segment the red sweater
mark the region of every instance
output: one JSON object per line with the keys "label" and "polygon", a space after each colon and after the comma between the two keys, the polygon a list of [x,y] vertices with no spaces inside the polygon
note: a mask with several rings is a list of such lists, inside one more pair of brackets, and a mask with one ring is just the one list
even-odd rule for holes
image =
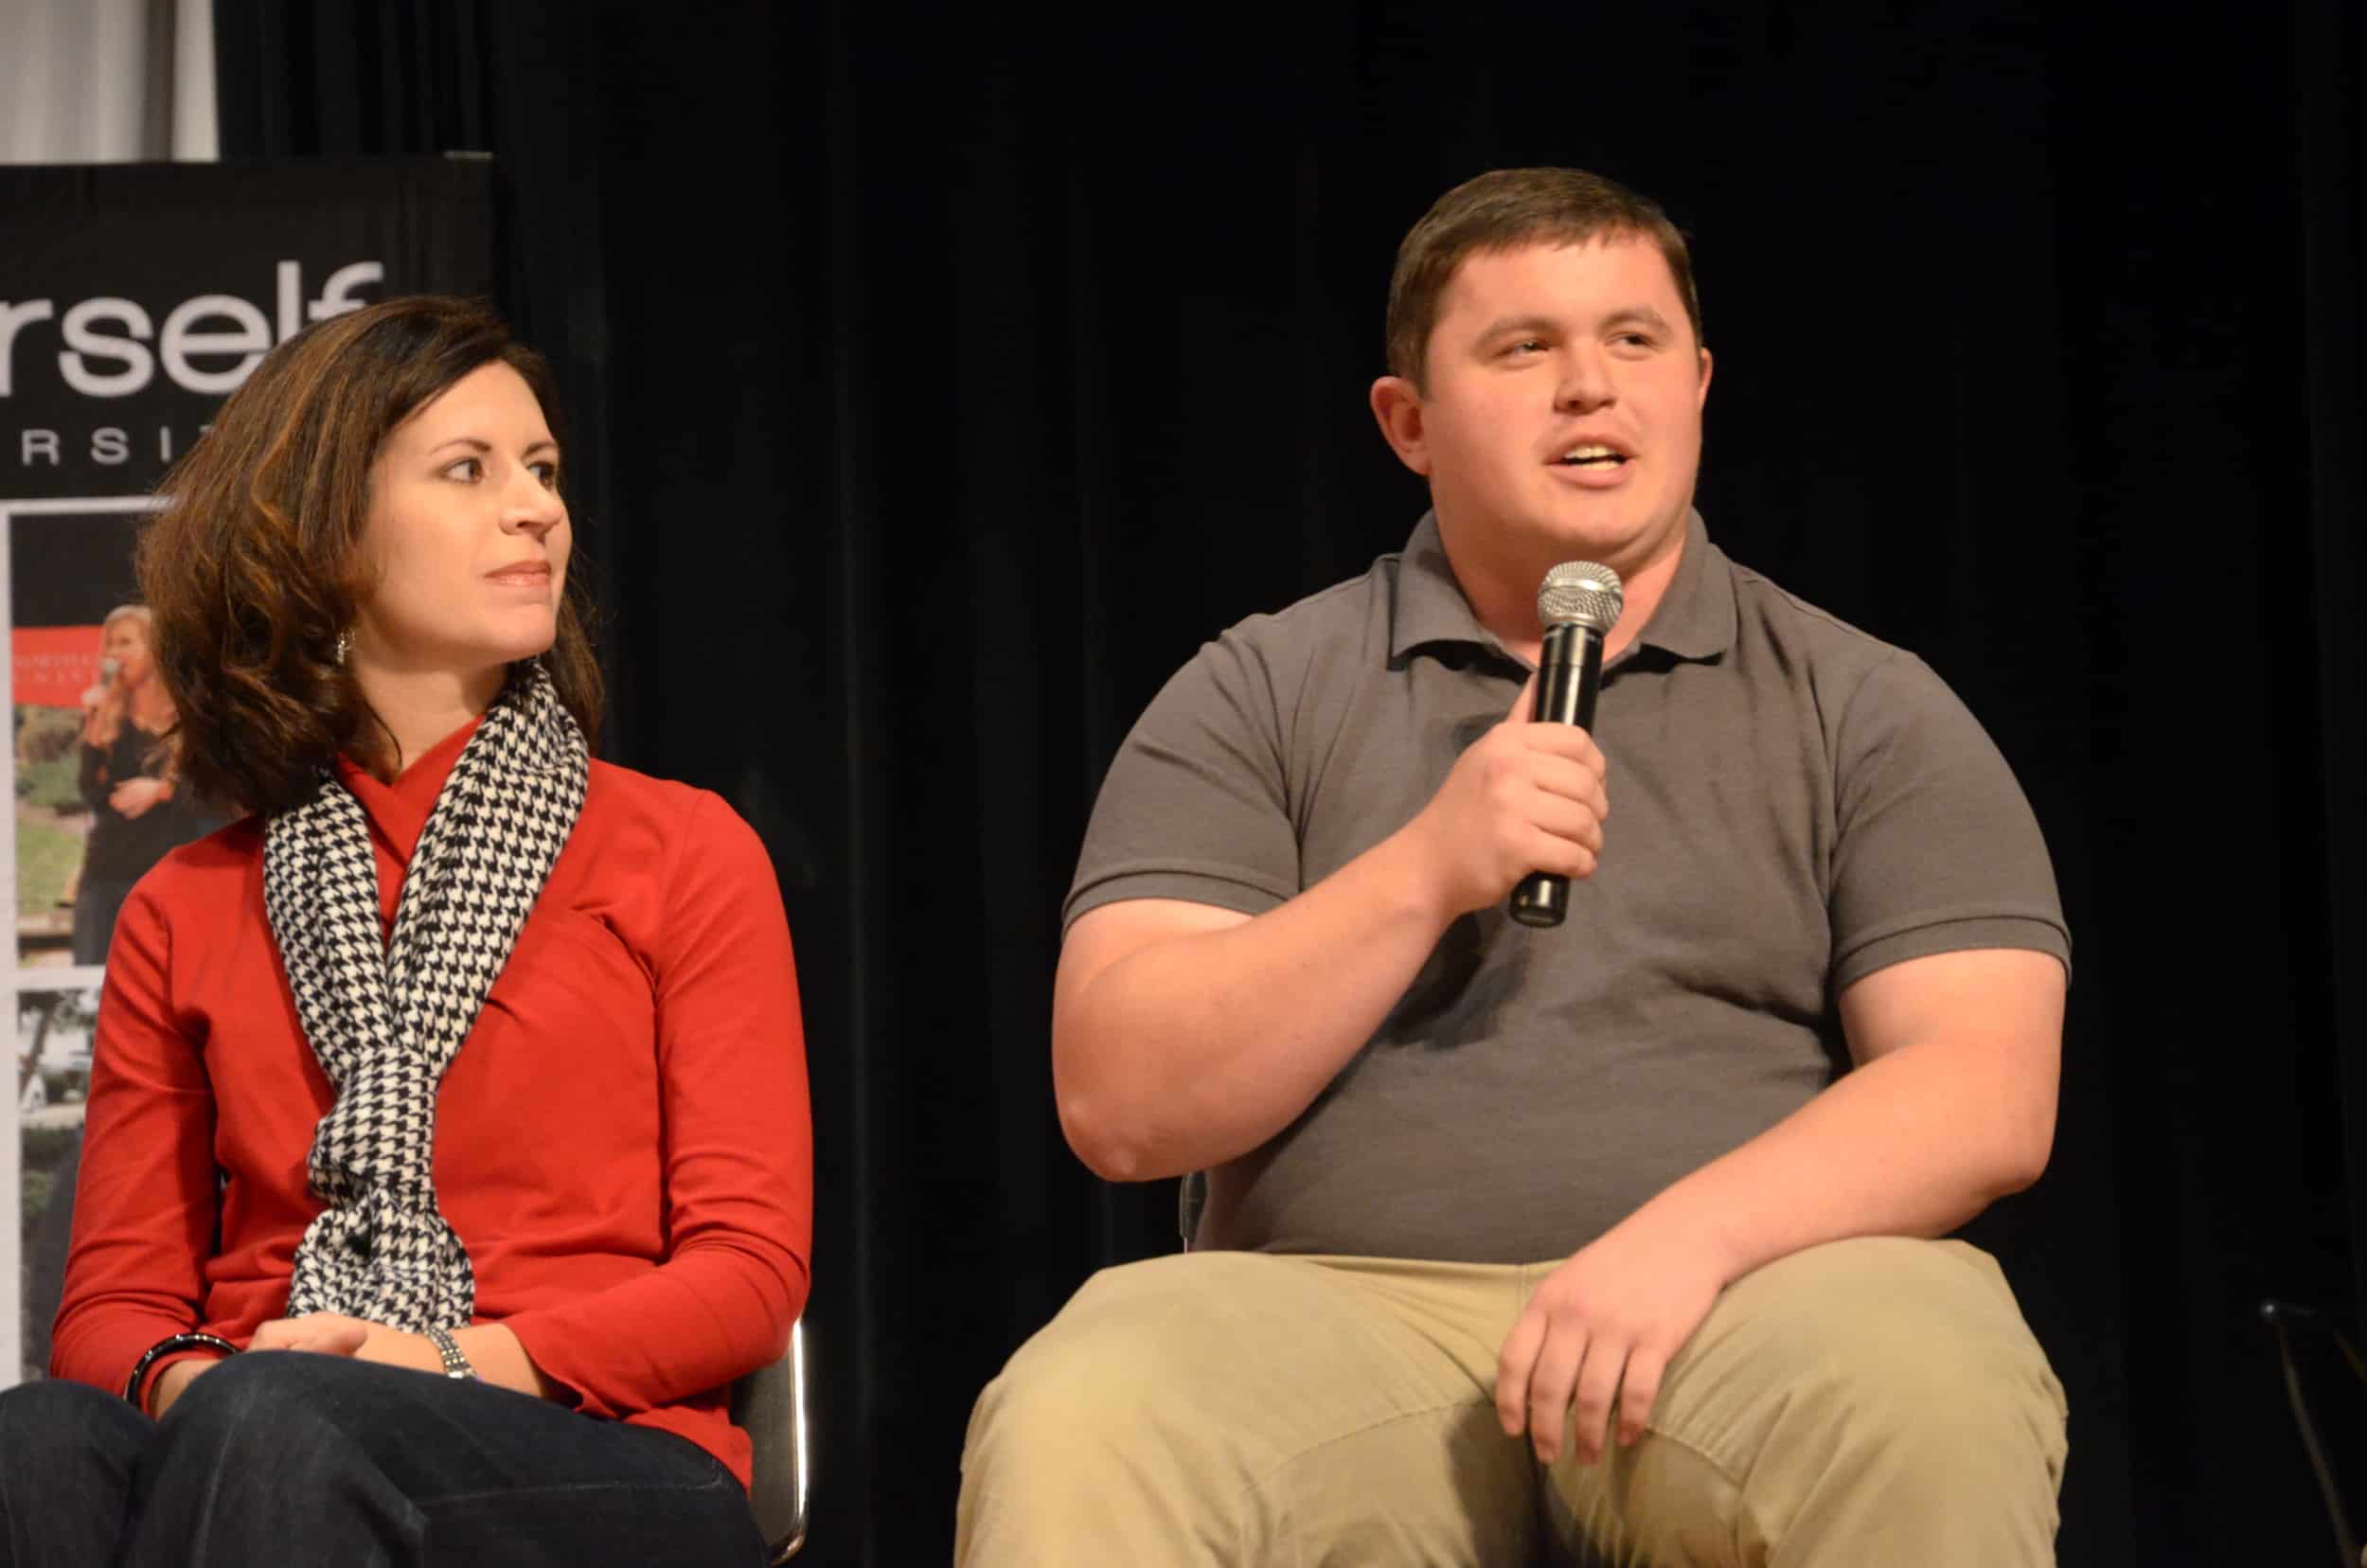
{"label": "red sweater", "polygon": [[[807,1299],[810,1226],[810,1133],[802,1032],[787,922],[767,855],[754,834],[718,796],[594,761],[582,813],[438,1093],[434,1171],[439,1207],[469,1251],[476,1276],[475,1323],[507,1323],[539,1369],[584,1414],[667,1429],[702,1445],[747,1482],[751,1448],[726,1414],[730,1381],[778,1357]],[[284,1314],[294,1247],[321,1206],[307,1191],[306,1154],[333,1091],[306,1042],[264,913],[262,822],[253,817],[173,852],[139,882],[118,918],[103,989],[65,1289],[53,1340],[52,1374],[118,1390],[140,1354],[169,1334],[199,1327],[242,1344],[262,1322]],[[423,756],[391,786],[342,766],[371,825],[388,934],[409,857],[473,723]]]}

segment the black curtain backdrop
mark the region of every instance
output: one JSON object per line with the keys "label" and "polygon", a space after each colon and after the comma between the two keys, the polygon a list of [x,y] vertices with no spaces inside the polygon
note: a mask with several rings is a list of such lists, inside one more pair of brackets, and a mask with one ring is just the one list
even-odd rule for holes
{"label": "black curtain backdrop", "polygon": [[[2343,99],[2367,53],[2358,9],[2336,0],[1906,8],[1851,0],[1783,8],[1316,5],[1056,23],[991,8],[217,2],[224,151],[235,156],[489,151],[498,162],[507,310],[562,371],[580,535],[605,583],[618,695],[608,756],[721,790],[772,846],[799,942],[817,1121],[815,1561],[896,1565],[946,1559],[963,1425],[977,1388],[1094,1267],[1172,1249],[1172,1186],[1105,1187],[1065,1151],[1050,1097],[1046,1030],[1059,902],[1098,777],[1135,713],[1208,634],[1347,576],[1401,541],[1424,503],[1364,412],[1394,243],[1440,189],[1491,165],[1577,163],[1655,193],[1694,236],[1717,369],[1700,505],[1723,545],[1803,596],[1928,658],[1971,704],[2017,769],[2049,834],[2077,944],[2060,1133],[2050,1175],[1973,1228],[2004,1260],[2074,1409],[2060,1553],[2067,1565],[2323,1561],[2330,1539],[2253,1309],[2269,1293],[2355,1311],[2367,1125],[2359,980],[2362,640],[2358,138]],[[2322,1405],[2357,1406],[2357,1390],[2323,1378]]]}

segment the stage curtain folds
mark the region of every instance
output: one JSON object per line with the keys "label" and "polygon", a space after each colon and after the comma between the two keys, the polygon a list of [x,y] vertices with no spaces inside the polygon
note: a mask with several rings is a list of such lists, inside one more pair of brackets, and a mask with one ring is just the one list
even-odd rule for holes
{"label": "stage curtain folds", "polygon": [[1346,577],[1402,541],[1422,503],[1365,413],[1392,249],[1433,195],[1489,165],[1575,162],[1658,194],[1694,236],[1716,373],[1701,505],[1720,543],[1800,595],[1929,659],[1998,738],[2048,830],[2077,945],[2060,1136],[2049,1176],[1982,1221],[2072,1394],[2061,1560],[2082,1564],[2305,1560],[2325,1534],[2252,1306],[2266,1293],[2353,1305],[2366,1109],[2358,982],[2361,646],[2357,142],[2341,86],[2363,62],[2357,7],[2213,3],[2171,25],[2146,6],[1896,8],[1849,0],[1800,9],[1315,6],[1051,20],[978,8],[218,2],[225,152],[242,156],[488,151],[497,159],[507,309],[562,369],[580,532],[603,579],[619,695],[609,755],[721,790],[764,833],[790,900],[809,1011],[819,1147],[814,1561],[944,1560],[963,1425],[977,1388],[1095,1266],[1171,1249],[1171,1186],[1101,1186],[1061,1146],[1045,1042],[1059,904],[1101,769],[1157,685],[1218,629]]}

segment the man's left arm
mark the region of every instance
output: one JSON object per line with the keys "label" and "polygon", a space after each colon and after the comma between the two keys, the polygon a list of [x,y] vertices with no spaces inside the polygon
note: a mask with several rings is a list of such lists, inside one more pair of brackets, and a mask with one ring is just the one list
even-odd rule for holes
{"label": "man's left arm", "polygon": [[1546,1278],[1505,1343],[1501,1357],[1496,1403],[1506,1433],[1528,1432],[1541,1462],[1559,1456],[1563,1413],[1575,1407],[1575,1442],[1583,1461],[1598,1458],[1615,1396],[1621,1444],[1640,1438],[1668,1361],[1690,1339],[1723,1287],[1766,1263],[1818,1243],[1866,1235],[1942,1236],[2038,1178],[2049,1156],[2056,1115],[2066,971],[2050,953],[1984,948],[1912,958],[1867,974],[1840,994],[1840,1011],[1856,1067],[1775,1127],[1674,1183]]}
{"label": "man's left arm", "polygon": [[1669,1185],[1546,1278],[1500,1353],[1498,1408],[1507,1433],[1529,1432],[1541,1459],[1558,1455],[1562,1413],[1576,1407],[1576,1444],[1590,1463],[1599,1453],[1615,1397],[1622,1443],[1640,1437],[1668,1362],[1692,1336],[1724,1286],[1770,1261],[1823,1242],[1868,1235],[1942,1236],[2038,1177],[2053,1142],[2069,951],[2045,846],[2029,805],[1999,749],[1934,671],[1908,654],[1880,660],[1833,709],[1835,841],[1827,893],[1833,937],[1832,984],[1854,1068],[1780,1123]]}

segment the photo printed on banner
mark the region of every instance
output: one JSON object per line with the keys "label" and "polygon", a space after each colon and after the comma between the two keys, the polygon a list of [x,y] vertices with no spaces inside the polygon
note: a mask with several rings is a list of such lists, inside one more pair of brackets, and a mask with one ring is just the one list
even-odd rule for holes
{"label": "photo printed on banner", "polygon": [[0,1238],[0,1384],[44,1375],[62,1283],[104,958],[116,914],[134,882],[164,854],[212,830],[229,815],[196,799],[180,781],[169,740],[177,715],[155,672],[147,613],[135,601],[133,548],[152,502],[137,497],[0,501],[0,596],[10,645],[4,684],[14,737],[4,765],[13,796],[9,830],[0,841],[0,868],[14,895],[13,952],[8,969],[17,1026],[5,1118],[0,1118],[0,1194],[15,1216]]}
{"label": "photo printed on banner", "polygon": [[16,1026],[11,1084],[16,1108],[19,1204],[14,1234],[18,1262],[15,1280],[21,1303],[21,1344],[14,1348],[11,1369],[27,1381],[44,1375],[49,1356],[50,1328],[61,1296],[99,996],[98,979],[59,976],[72,983],[57,987],[20,983],[16,995]]}
{"label": "photo printed on banner", "polygon": [[147,503],[19,503],[6,507],[10,611],[17,967],[21,970],[103,964],[116,916],[134,882],[171,848],[205,836],[231,814],[196,797],[180,776],[169,736],[178,719],[155,664],[149,611],[135,600],[132,552]]}

